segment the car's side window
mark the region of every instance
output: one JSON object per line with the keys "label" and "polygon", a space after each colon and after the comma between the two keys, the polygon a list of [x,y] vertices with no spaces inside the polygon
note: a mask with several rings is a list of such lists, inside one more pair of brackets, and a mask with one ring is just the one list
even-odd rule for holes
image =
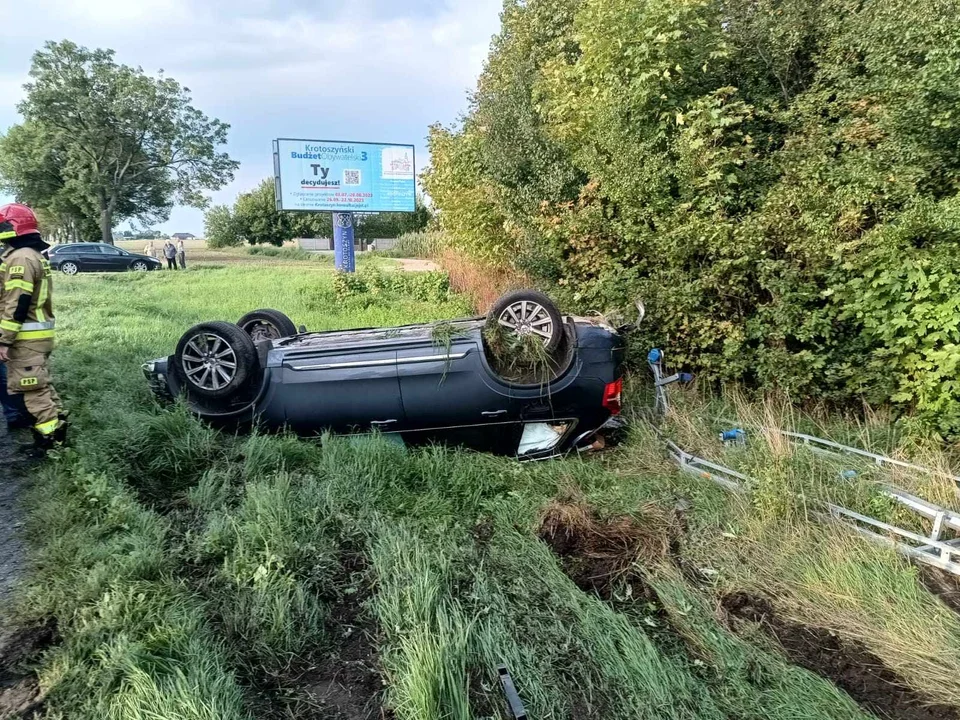
{"label": "car's side window", "polygon": [[104,246],[99,246],[100,252],[106,255],[112,255],[114,256],[123,254],[117,248]]}
{"label": "car's side window", "polygon": [[70,246],[66,247],[63,247],[57,250],[55,254],[77,254],[80,252],[80,248],[77,246]]}

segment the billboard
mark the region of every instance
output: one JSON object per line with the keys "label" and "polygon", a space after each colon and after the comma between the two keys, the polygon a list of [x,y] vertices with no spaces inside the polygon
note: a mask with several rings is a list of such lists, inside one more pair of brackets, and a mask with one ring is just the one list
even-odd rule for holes
{"label": "billboard", "polygon": [[316,212],[413,212],[415,208],[416,187],[415,176],[415,153],[413,145],[362,143],[320,140],[277,139],[274,143],[274,166],[278,210]]}

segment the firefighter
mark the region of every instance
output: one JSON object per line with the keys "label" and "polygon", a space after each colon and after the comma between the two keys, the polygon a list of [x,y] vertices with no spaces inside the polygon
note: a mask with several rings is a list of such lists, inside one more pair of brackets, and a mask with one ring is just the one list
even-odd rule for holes
{"label": "firefighter", "polygon": [[34,444],[30,454],[39,455],[65,441],[67,426],[60,399],[51,383],[48,364],[54,345],[54,318],[52,306],[52,275],[49,262],[42,253],[49,247],[40,236],[37,218],[31,209],[21,204],[10,204],[0,207],[0,241],[4,246],[0,261],[0,360],[7,364],[8,390],[12,395],[21,395],[33,421]]}

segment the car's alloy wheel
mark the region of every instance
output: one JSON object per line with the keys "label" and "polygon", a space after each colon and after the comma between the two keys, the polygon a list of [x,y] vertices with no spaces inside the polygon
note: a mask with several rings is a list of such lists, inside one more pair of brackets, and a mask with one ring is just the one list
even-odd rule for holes
{"label": "car's alloy wheel", "polygon": [[66,275],[76,275],[79,271],[79,267],[76,263],[72,262],[63,262],[60,267],[61,272]]}
{"label": "car's alloy wheel", "polygon": [[517,337],[533,337],[539,339],[548,353],[554,352],[559,346],[564,334],[562,317],[558,309],[551,299],[541,292],[534,290],[518,290],[503,296],[495,302],[487,317],[487,330],[505,331]]}
{"label": "car's alloy wheel", "polygon": [[149,270],[148,265],[143,261],[137,261],[133,263],[132,268],[135,271],[141,272],[145,272]]}
{"label": "car's alloy wheel", "polygon": [[195,336],[187,342],[181,361],[184,372],[190,383],[202,390],[217,392],[230,385],[237,373],[237,354],[224,338],[212,333],[204,333]]}
{"label": "car's alloy wheel", "polygon": [[216,321],[200,324],[190,329],[181,338],[175,353],[175,364],[176,372],[188,391],[208,398],[226,398],[241,390],[256,373],[258,367],[256,350],[250,337],[236,326],[230,323]]}
{"label": "car's alloy wheel", "polygon": [[498,318],[498,323],[521,336],[532,335],[539,336],[546,345],[554,337],[554,322],[545,308],[538,303],[526,300],[521,300],[508,306],[503,311]]}

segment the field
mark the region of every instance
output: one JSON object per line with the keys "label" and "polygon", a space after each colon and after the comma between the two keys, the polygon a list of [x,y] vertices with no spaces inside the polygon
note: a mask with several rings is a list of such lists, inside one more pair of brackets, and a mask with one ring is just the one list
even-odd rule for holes
{"label": "field", "polygon": [[[185,240],[185,253],[189,267],[220,267],[251,264],[273,266],[301,265],[307,262],[315,263],[318,268],[332,269],[334,261],[333,253],[313,253],[301,249],[293,242],[285,243],[282,247],[266,246],[250,246],[214,249],[208,248],[204,239]],[[384,268],[394,268],[398,266],[397,261],[380,256],[367,253],[357,253],[357,267],[372,265]],[[148,241],[138,240],[116,241],[117,246],[134,253],[143,254]],[[153,241],[157,257],[161,256],[164,241]]]}
{"label": "field", "polygon": [[801,414],[784,403],[678,390],[664,430],[690,448],[749,473],[757,482],[748,496],[730,495],[709,482],[680,474],[665,460],[657,437],[638,417],[649,401],[643,369],[632,376],[628,413],[635,421],[626,444],[600,456],[527,464],[443,448],[408,451],[379,437],[302,440],[282,435],[233,436],[209,429],[180,407],[155,404],[139,372],[140,362],[169,353],[184,328],[203,319],[233,320],[256,307],[276,307],[313,330],[450,318],[470,312],[463,298],[419,300],[386,288],[339,295],[328,267],[312,259],[274,265],[195,262],[187,272],[85,276],[57,280],[59,342],[54,369],[75,421],[75,442],[43,468],[33,487],[29,522],[36,566],[19,614],[29,622],[55,617],[59,636],[38,665],[46,717],[77,719],[387,718],[433,720],[507,717],[496,666],[507,664],[532,718],[677,719],[960,718],[960,617],[949,605],[957,586],[850,535],[809,521],[811,501],[829,498],[892,520],[897,512],[875,491],[874,480],[892,480],[934,500],[952,500],[947,481],[898,477],[867,467],[847,483],[836,479],[848,467],[784,445],[776,435],[755,434],[744,449],[721,445],[716,418],[794,427],[941,466],[949,461],[934,445],[874,414],[860,420]]}

